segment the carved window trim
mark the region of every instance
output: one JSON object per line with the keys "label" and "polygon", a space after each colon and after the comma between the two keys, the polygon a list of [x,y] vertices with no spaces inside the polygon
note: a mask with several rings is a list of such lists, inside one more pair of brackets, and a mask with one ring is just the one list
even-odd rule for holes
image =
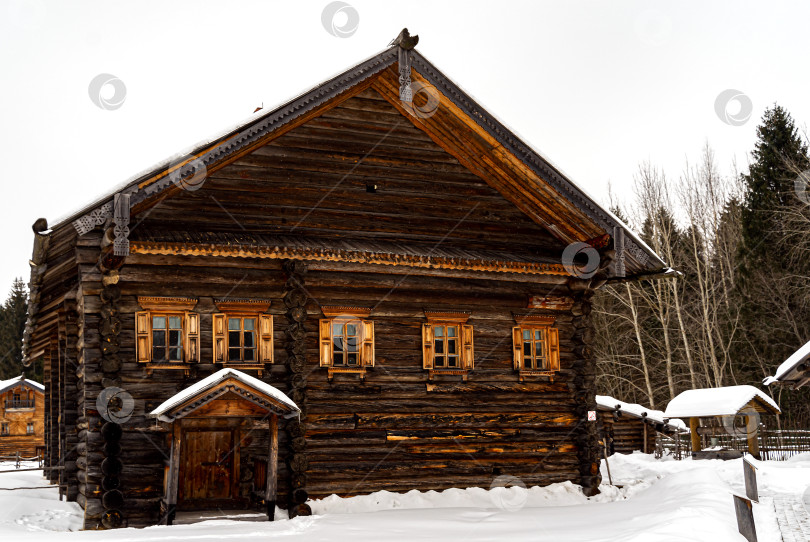
{"label": "carved window trim", "polygon": [[[553,326],[557,317],[546,315],[520,314],[514,314],[514,318],[518,325],[513,328],[513,368],[518,373],[520,382],[529,377],[547,377],[552,381],[560,369],[559,329]],[[534,354],[533,361],[530,367],[526,367],[524,348],[524,331],[532,331],[531,343],[535,345],[534,332],[542,331],[545,351],[544,353],[545,367],[534,367]]]}
{"label": "carved window trim", "polygon": [[[243,370],[257,370],[259,375],[263,374],[266,364],[274,363],[274,350],[273,315],[266,312],[272,304],[269,300],[253,299],[219,299],[213,301],[219,312],[212,315],[212,357],[215,364],[226,367],[231,367]],[[242,320],[240,327],[244,325],[244,318],[255,318],[255,323],[256,361],[238,361],[228,359],[228,322],[229,318],[238,318]]]}
{"label": "carved window trim", "polygon": [[[424,310],[427,323],[422,324],[423,369],[427,370],[429,381],[439,375],[459,375],[466,382],[469,374],[474,368],[473,326],[466,323],[472,313],[464,311],[440,311]],[[458,330],[458,343],[459,368],[435,367],[435,333],[436,327],[443,327],[445,330],[447,326],[455,326]]]}
{"label": "carved window trim", "polygon": [[[200,362],[200,324],[199,313],[193,311],[197,303],[197,299],[184,297],[138,296],[138,304],[144,310],[136,312],[135,317],[136,347],[136,360],[150,372],[155,369],[180,369],[188,373],[190,364]],[[182,360],[168,361],[154,361],[153,356],[153,318],[158,317],[168,317],[181,317],[181,338]]]}
{"label": "carved window trim", "polygon": [[[373,368],[375,363],[375,340],[374,321],[369,319],[371,309],[366,307],[346,306],[321,306],[322,311],[325,317],[319,321],[319,348],[320,366],[327,368],[327,375],[329,380],[333,379],[335,374],[357,374],[364,380],[368,368]],[[334,325],[338,324],[344,327],[349,323],[356,323],[357,327],[358,355],[357,365],[334,365]]]}

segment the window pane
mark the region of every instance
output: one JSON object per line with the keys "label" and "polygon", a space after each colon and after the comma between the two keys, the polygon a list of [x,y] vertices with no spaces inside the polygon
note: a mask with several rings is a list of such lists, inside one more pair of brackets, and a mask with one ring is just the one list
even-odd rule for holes
{"label": "window pane", "polygon": [[347,354],[347,364],[350,365],[357,365],[358,361],[358,354],[356,353],[351,353]]}
{"label": "window pane", "polygon": [[244,351],[244,361],[255,361],[255,349],[253,348],[245,348]]}
{"label": "window pane", "polygon": [[357,337],[348,337],[346,340],[349,353],[350,352],[357,352],[358,350],[358,341]]}
{"label": "window pane", "polygon": [[522,332],[523,340],[526,341],[531,340],[532,336],[532,334],[531,330],[527,329],[523,329]]}
{"label": "window pane", "polygon": [[528,356],[524,358],[524,368],[532,368],[533,366],[533,361],[531,357],[529,356]]}
{"label": "window pane", "polygon": [[157,330],[152,332],[153,338],[153,346],[158,347],[162,347],[166,345],[165,338],[166,340],[166,332],[161,330]]}
{"label": "window pane", "polygon": [[177,330],[177,329],[181,329],[181,318],[178,316],[170,316],[169,319],[169,328]]}
{"label": "window pane", "polygon": [[182,358],[181,353],[181,349],[179,348],[172,348],[170,349],[169,350],[169,360],[174,361],[181,361]]}
{"label": "window pane", "polygon": [[153,361],[158,362],[165,361],[165,348],[161,347],[153,347],[152,358]]}
{"label": "window pane", "polygon": [[241,346],[240,341],[240,331],[229,331],[228,336],[228,343],[229,347],[233,348],[237,348]]}
{"label": "window pane", "polygon": [[357,325],[353,323],[350,323],[346,324],[346,335],[349,336],[353,336],[357,335]]}
{"label": "window pane", "polygon": [[344,363],[344,356],[343,354],[336,351],[336,352],[333,353],[333,365],[336,366],[342,366]]}
{"label": "window pane", "polygon": [[532,344],[529,340],[529,342],[525,342],[523,345],[523,351],[524,357],[528,357],[530,358],[532,354]]}
{"label": "window pane", "polygon": [[543,330],[535,330],[535,340],[543,340],[544,338],[544,334]]}
{"label": "window pane", "polygon": [[435,350],[434,350],[436,354],[444,354],[444,341],[441,339],[437,339],[434,341],[435,345]]}
{"label": "window pane", "polygon": [[243,320],[244,330],[246,331],[255,329],[255,319],[253,318],[246,318]]}
{"label": "window pane", "polygon": [[541,358],[545,356],[544,347],[544,343],[541,341],[539,341],[535,343],[535,356]]}
{"label": "window pane", "polygon": [[434,335],[436,338],[445,336],[444,335],[444,327],[442,326],[434,326]]}
{"label": "window pane", "polygon": [[447,362],[447,366],[450,367],[457,367],[457,356],[452,355],[448,355]]}
{"label": "window pane", "polygon": [[238,348],[229,348],[228,353],[228,360],[231,361],[241,361],[241,357],[240,354],[241,350]]}
{"label": "window pane", "polygon": [[169,346],[177,347],[181,346],[181,332],[178,330],[169,330]]}
{"label": "window pane", "polygon": [[335,323],[333,323],[332,328],[332,332],[333,336],[341,336],[344,334],[343,327],[345,327],[341,324]]}
{"label": "window pane", "polygon": [[448,350],[448,354],[456,354],[457,352],[457,341],[453,339],[448,339],[447,344]]}
{"label": "window pane", "polygon": [[457,326],[447,326],[447,336],[450,337],[456,337],[457,335]]}
{"label": "window pane", "polygon": [[334,352],[343,352],[344,350],[344,342],[342,338],[338,337],[334,337],[333,340],[333,348]]}
{"label": "window pane", "polygon": [[238,318],[229,318],[228,321],[228,329],[231,330],[240,330],[240,319]]}
{"label": "window pane", "polygon": [[255,347],[255,333],[251,331],[245,331],[244,334],[244,342],[243,346],[246,348],[251,348]]}
{"label": "window pane", "polygon": [[154,316],[152,320],[152,325],[153,329],[157,328],[158,329],[165,329],[166,327],[166,317],[162,316]]}
{"label": "window pane", "polygon": [[444,367],[444,363],[445,363],[444,357],[440,356],[435,356],[434,359],[434,367]]}

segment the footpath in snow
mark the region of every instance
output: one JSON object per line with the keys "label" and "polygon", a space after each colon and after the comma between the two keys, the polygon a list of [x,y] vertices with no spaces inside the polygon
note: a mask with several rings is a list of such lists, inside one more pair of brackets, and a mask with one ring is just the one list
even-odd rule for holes
{"label": "footpath in snow", "polygon": [[[601,494],[588,500],[574,484],[564,483],[541,488],[453,489],[441,492],[378,493],[343,499],[334,496],[310,503],[315,515],[273,522],[242,522],[231,520],[209,520],[198,524],[71,533],[81,526],[81,511],[75,503],[60,502],[55,488],[0,492],[0,540],[50,541],[196,541],[213,540],[220,542],[278,539],[286,541],[349,541],[353,542],[436,541],[484,542],[493,540],[574,542],[745,541],[737,530],[731,494],[744,494],[741,460],[729,461],[656,460],[650,455],[612,456],[609,460],[615,486],[603,485]],[[782,542],[777,503],[801,504],[810,484],[810,453],[785,462],[757,462],[761,501],[753,507],[760,542]],[[46,485],[39,471],[0,474],[0,488]],[[784,541],[800,540],[808,526],[800,526],[795,538],[784,537]],[[0,470],[14,466],[5,463]],[[608,479],[603,461],[603,476]]]}

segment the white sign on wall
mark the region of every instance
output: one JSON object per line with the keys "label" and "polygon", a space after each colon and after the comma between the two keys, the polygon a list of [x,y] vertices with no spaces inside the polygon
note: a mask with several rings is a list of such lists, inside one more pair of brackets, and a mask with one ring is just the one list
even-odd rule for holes
{"label": "white sign on wall", "polygon": [[588,421],[596,421],[596,411],[588,411],[587,418]]}

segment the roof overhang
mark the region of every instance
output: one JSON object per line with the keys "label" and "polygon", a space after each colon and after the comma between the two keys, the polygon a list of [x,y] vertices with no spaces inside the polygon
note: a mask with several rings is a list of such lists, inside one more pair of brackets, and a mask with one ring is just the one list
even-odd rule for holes
{"label": "roof overhang", "polygon": [[233,394],[256,405],[267,412],[286,418],[296,417],[301,411],[283,392],[264,382],[239,371],[230,368],[226,368],[214,373],[201,381],[179,392],[164,402],[150,413],[150,417],[156,418],[160,421],[170,423],[193,413],[197,410],[215,400],[227,394]]}

